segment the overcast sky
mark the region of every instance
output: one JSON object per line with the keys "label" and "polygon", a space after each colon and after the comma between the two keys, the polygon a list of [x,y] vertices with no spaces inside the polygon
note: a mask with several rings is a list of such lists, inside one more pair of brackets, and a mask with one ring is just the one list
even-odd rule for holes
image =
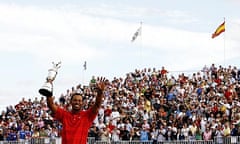
{"label": "overcast sky", "polygon": [[[54,95],[57,97],[68,89],[79,84],[87,84],[92,76],[104,76],[111,80],[114,76],[119,77],[125,77],[126,73],[134,71],[137,67],[139,69],[156,67],[155,68],[160,69],[163,65],[172,75],[176,71],[180,72],[189,71],[198,71],[205,65],[209,66],[213,63],[224,66],[233,65],[239,67],[240,51],[240,1],[236,0],[200,0],[196,1],[190,0],[98,0],[85,1],[81,0],[43,0],[39,1],[33,0],[0,0],[0,64],[1,68],[0,73],[1,77],[0,90],[0,109],[4,109],[7,105],[14,105],[22,99],[22,97],[29,98],[41,97],[38,91],[44,83],[48,73],[48,69],[52,67],[52,62],[62,61],[62,65],[54,82]],[[224,20],[224,17],[226,22],[226,31],[212,40],[211,35]],[[138,37],[134,42],[131,42],[132,36],[140,26],[140,22],[142,22],[142,35]],[[83,70],[84,61],[87,61],[87,71]]]}

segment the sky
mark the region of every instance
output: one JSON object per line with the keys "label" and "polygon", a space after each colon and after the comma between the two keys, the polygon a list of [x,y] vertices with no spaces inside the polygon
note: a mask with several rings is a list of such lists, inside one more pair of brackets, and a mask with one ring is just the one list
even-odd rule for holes
{"label": "sky", "polygon": [[[102,76],[111,80],[115,77],[124,77],[127,73],[132,72],[136,69],[151,68],[155,68],[159,69],[163,66],[173,75],[184,72],[195,72],[201,70],[205,65],[209,66],[213,63],[217,65],[221,65],[226,67],[230,65],[239,67],[240,51],[240,0],[200,0],[196,1],[190,0],[123,0],[119,1],[113,0],[70,0],[66,1],[62,0],[0,0],[0,64],[1,68],[0,73],[1,78],[0,89],[0,110],[5,110],[6,106],[17,104],[22,98],[29,99],[39,98],[42,96],[37,92],[43,85],[48,74],[48,69],[52,68],[52,62],[56,63],[60,61],[62,63],[54,82],[54,96],[57,98],[63,93],[79,84],[87,85],[92,76]],[[226,31],[212,40],[211,35],[225,19]],[[141,25],[142,31],[135,41],[131,42],[132,36]],[[84,70],[83,65],[86,60],[88,69]]]}

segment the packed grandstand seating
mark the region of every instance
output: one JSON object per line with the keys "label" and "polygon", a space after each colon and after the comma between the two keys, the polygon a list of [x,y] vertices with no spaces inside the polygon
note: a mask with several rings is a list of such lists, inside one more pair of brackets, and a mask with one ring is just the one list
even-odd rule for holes
{"label": "packed grandstand seating", "polygon": [[[186,75],[183,71],[176,76],[170,75],[170,71],[162,67],[160,69],[152,68],[136,69],[135,71],[127,73],[124,77],[116,78],[112,80],[107,80],[107,86],[104,92],[104,99],[98,115],[89,131],[89,137],[93,137],[97,140],[108,141],[133,140],[148,141],[158,142],[168,140],[211,140],[217,137],[239,136],[240,132],[239,123],[240,125],[240,104],[239,100],[240,92],[240,73],[236,66],[230,66],[224,67],[211,64],[211,65],[189,75]],[[0,141],[16,141],[34,138],[48,137],[53,139],[61,136],[61,123],[53,119],[52,115],[47,106],[45,97],[36,97],[28,100],[24,98],[17,104],[8,106],[0,115]],[[95,84],[99,78],[94,75],[87,86],[79,85],[70,88],[57,99],[55,99],[56,104],[68,110],[72,108],[68,105],[71,94],[77,92],[82,94],[84,98],[83,109],[87,109],[93,104],[96,94],[93,90]]]}

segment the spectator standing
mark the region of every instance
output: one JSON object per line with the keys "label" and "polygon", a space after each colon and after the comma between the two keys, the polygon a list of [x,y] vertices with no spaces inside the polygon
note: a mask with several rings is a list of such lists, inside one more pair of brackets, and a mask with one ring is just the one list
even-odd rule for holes
{"label": "spectator standing", "polygon": [[189,131],[190,131],[188,127],[187,123],[184,123],[182,130],[182,132],[185,138],[185,140],[187,140],[189,135]]}
{"label": "spectator standing", "polygon": [[53,141],[57,140],[55,139],[59,137],[58,134],[57,130],[54,126],[50,131],[48,135],[50,138],[50,142],[53,143],[55,142]]}
{"label": "spectator standing", "polygon": [[148,129],[146,129],[143,125],[143,127],[140,132],[140,140],[141,142],[145,142],[149,140],[149,134]]}
{"label": "spectator standing", "polygon": [[144,119],[142,126],[142,128],[143,128],[149,131],[150,129],[150,124],[149,124],[147,119]]}
{"label": "spectator standing", "polygon": [[162,68],[160,72],[162,78],[165,77],[167,77],[168,72],[163,65]]}
{"label": "spectator standing", "polygon": [[125,126],[126,124],[126,129],[130,132],[133,127],[132,128],[132,123],[131,125],[129,118],[128,120],[127,118],[126,122]]}
{"label": "spectator standing", "polygon": [[39,130],[36,126],[33,131],[32,138],[37,138],[41,135],[39,135]]}
{"label": "spectator standing", "polygon": [[134,127],[136,128],[133,127],[130,131],[129,135],[129,139],[130,141],[139,140],[139,132],[138,128]]}
{"label": "spectator standing", "polygon": [[177,132],[177,140],[185,140],[184,133],[183,135],[182,129],[178,129]]}
{"label": "spectator standing", "polygon": [[92,129],[91,127],[88,135],[90,137],[96,138],[95,139],[95,140],[99,140],[100,139],[99,136],[99,130],[97,126],[96,125],[95,123],[92,127]]}
{"label": "spectator standing", "polygon": [[[4,132],[2,127],[0,127],[0,141],[5,141],[4,140]],[[1,143],[2,142],[0,142],[0,143]]]}
{"label": "spectator standing", "polygon": [[113,142],[117,142],[120,141],[120,135],[119,137],[120,133],[120,130],[116,127],[112,130],[111,139]]}
{"label": "spectator standing", "polygon": [[107,104],[106,110],[105,108],[104,111],[104,118],[105,116],[104,120],[105,118],[105,122],[106,124],[109,120],[112,112],[112,108],[111,108],[110,104]]}
{"label": "spectator standing", "polygon": [[227,121],[224,125],[223,132],[224,137],[227,137],[231,135],[231,130],[229,126],[229,123]]}
{"label": "spectator standing", "polygon": [[167,141],[169,141],[173,140],[173,134],[172,127],[170,126],[168,126],[166,132],[165,137]]}
{"label": "spectator standing", "polygon": [[216,129],[215,134],[214,132],[214,137],[216,141],[216,143],[220,144],[223,143],[223,138],[224,134],[223,133],[221,124],[219,124]]}
{"label": "spectator standing", "polygon": [[22,129],[19,131],[18,132],[18,138],[20,142],[23,142],[31,138],[32,136],[32,131],[29,130],[29,126],[28,125],[24,125]]}
{"label": "spectator standing", "polygon": [[157,142],[158,131],[157,131],[155,127],[153,127],[150,132],[150,137],[153,142],[153,144],[156,144]]}
{"label": "spectator standing", "polygon": [[48,134],[46,129],[44,128],[46,127],[42,127],[39,132],[39,136],[40,138],[44,138],[48,137]]}
{"label": "spectator standing", "polygon": [[206,131],[204,131],[203,135],[203,139],[207,141],[212,139],[212,132],[208,126],[206,129]]}
{"label": "spectator standing", "polygon": [[113,110],[111,114],[110,119],[112,119],[112,121],[113,125],[117,125],[117,121],[119,120],[120,116],[120,114],[117,108],[117,106],[115,106],[114,105]]}
{"label": "spectator standing", "polygon": [[203,134],[200,128],[198,126],[195,134],[195,139],[198,140],[202,140],[203,139],[202,136]]}
{"label": "spectator standing", "polygon": [[97,127],[99,130],[107,126],[105,125],[107,124],[105,124],[103,119],[100,119],[98,124]]}
{"label": "spectator standing", "polygon": [[231,129],[231,136],[238,136],[239,135],[238,132],[238,125],[233,123],[232,122]]}
{"label": "spectator standing", "polygon": [[17,133],[16,131],[12,129],[8,129],[7,136],[6,140],[9,141],[17,141],[18,138]]}
{"label": "spectator standing", "polygon": [[130,140],[130,132],[126,129],[126,125],[122,126],[120,128],[120,136],[121,140],[126,140],[124,141],[129,140]]}
{"label": "spectator standing", "polygon": [[162,142],[166,140],[165,136],[166,132],[166,130],[163,125],[160,125],[160,128],[156,130],[158,130],[158,135],[157,140],[158,142]]}
{"label": "spectator standing", "polygon": [[100,131],[100,137],[101,141],[108,142],[110,142],[110,135],[109,128],[105,127],[103,127]]}

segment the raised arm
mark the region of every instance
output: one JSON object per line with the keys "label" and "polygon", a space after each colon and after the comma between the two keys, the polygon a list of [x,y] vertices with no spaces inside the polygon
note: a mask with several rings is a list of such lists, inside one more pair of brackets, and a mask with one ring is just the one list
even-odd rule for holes
{"label": "raised arm", "polygon": [[96,90],[97,94],[95,103],[92,108],[93,112],[96,113],[97,113],[101,105],[103,97],[104,94],[103,94],[105,87],[105,78],[102,78],[101,76],[100,80],[96,83]]}
{"label": "raised arm", "polygon": [[54,99],[52,95],[51,97],[46,97],[47,99],[47,104],[48,108],[52,111],[53,114],[56,113],[58,106],[54,103]]}

